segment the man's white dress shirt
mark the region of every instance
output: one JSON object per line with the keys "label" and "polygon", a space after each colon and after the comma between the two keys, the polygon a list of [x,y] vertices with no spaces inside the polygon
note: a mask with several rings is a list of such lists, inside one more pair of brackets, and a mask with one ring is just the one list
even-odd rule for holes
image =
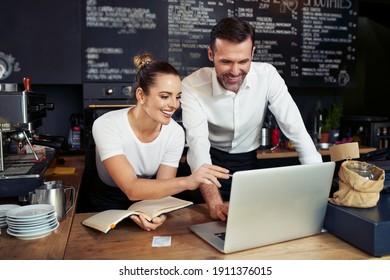
{"label": "man's white dress shirt", "polygon": [[284,135],[293,142],[298,153],[300,162],[304,164],[322,162],[322,158],[307,131],[298,108],[291,96],[284,81],[275,68],[268,63],[252,62],[250,70],[247,75],[237,94],[223,88],[217,80],[215,69],[211,67],[202,68],[182,80],[182,95],[181,99],[183,124],[186,131],[186,137],[189,148],[187,155],[187,159],[192,171],[196,169],[204,163],[211,163],[209,152],[210,146],[229,153],[242,153],[256,150],[260,145],[260,133],[268,107],[275,117],[280,128]]}

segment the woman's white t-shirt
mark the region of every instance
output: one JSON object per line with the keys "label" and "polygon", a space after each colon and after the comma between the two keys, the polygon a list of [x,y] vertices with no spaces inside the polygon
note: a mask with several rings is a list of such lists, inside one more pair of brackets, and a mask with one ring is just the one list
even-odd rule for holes
{"label": "woman's white t-shirt", "polygon": [[139,140],[134,133],[128,120],[128,112],[131,108],[126,108],[108,112],[96,119],[93,125],[92,131],[94,140],[96,145],[96,166],[100,179],[106,184],[112,186],[117,186],[110,176],[102,163],[104,160],[117,155],[125,155],[128,160],[134,169],[138,177],[149,178],[155,175],[160,165],[165,165],[174,167],[178,167],[180,159],[183,153],[185,138],[183,128],[176,122],[172,118],[168,125],[163,125],[160,133],[156,139],[148,143],[144,143]]}

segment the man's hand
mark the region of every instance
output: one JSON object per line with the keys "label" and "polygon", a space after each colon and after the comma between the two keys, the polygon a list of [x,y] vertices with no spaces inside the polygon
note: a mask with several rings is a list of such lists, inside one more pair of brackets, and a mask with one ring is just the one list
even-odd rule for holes
{"label": "man's hand", "polygon": [[210,209],[210,217],[215,220],[227,221],[228,212],[228,208],[229,208],[228,204],[218,204],[211,208]]}
{"label": "man's hand", "polygon": [[151,222],[150,222],[141,214],[139,215],[132,215],[129,217],[143,229],[147,231],[155,230],[157,228],[161,225],[163,224],[166,219],[166,215],[162,215],[158,217],[153,218]]}
{"label": "man's hand", "polygon": [[210,217],[213,219],[217,220],[226,221],[228,213],[228,204],[224,203],[220,194],[217,186],[213,185],[202,184],[200,187],[201,192],[204,199],[208,206],[210,213]]}

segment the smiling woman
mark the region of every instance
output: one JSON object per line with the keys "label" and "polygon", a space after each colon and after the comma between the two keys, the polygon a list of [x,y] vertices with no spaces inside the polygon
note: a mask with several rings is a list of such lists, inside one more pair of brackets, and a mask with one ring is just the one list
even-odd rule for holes
{"label": "smiling woman", "polygon": [[[134,65],[139,69],[134,86],[134,93],[137,101],[137,105],[134,110],[130,110],[128,115],[130,123],[134,132],[141,141],[146,142],[151,142],[159,135],[162,125],[168,125],[174,112],[180,107],[181,85],[181,81],[175,69],[167,63],[163,62],[156,62],[152,63],[152,57],[148,54],[134,57]],[[165,72],[163,74],[154,69],[160,69]]]}
{"label": "smiling woman", "polygon": [[[91,190],[90,201],[91,211],[102,211],[112,209],[126,209],[135,201],[149,199],[157,199],[176,194],[186,190],[194,190],[201,184],[213,184],[220,185],[217,178],[228,178],[228,170],[209,164],[205,164],[186,177],[176,177],[177,170],[184,147],[184,129],[171,118],[180,105],[181,82],[178,72],[168,62],[154,61],[149,53],[134,57],[134,63],[138,70],[135,80],[132,93],[136,99],[136,106],[108,112],[95,120],[92,131],[96,146],[96,165],[100,182]],[[141,227],[146,230],[153,230],[165,222],[166,216],[155,217],[150,223],[142,216],[134,215],[130,217]]]}

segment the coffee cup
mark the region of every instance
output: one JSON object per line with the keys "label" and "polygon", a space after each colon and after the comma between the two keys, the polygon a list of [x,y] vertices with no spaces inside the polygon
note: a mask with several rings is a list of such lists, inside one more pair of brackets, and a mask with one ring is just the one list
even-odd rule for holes
{"label": "coffee cup", "polygon": [[[63,181],[47,181],[41,186],[29,193],[30,204],[49,204],[54,206],[56,212],[57,218],[59,222],[63,220],[66,216],[70,209],[74,206],[74,202],[75,188],[71,186],[64,186]],[[67,206],[69,200],[69,208]],[[69,195],[66,194],[69,192]]]}

